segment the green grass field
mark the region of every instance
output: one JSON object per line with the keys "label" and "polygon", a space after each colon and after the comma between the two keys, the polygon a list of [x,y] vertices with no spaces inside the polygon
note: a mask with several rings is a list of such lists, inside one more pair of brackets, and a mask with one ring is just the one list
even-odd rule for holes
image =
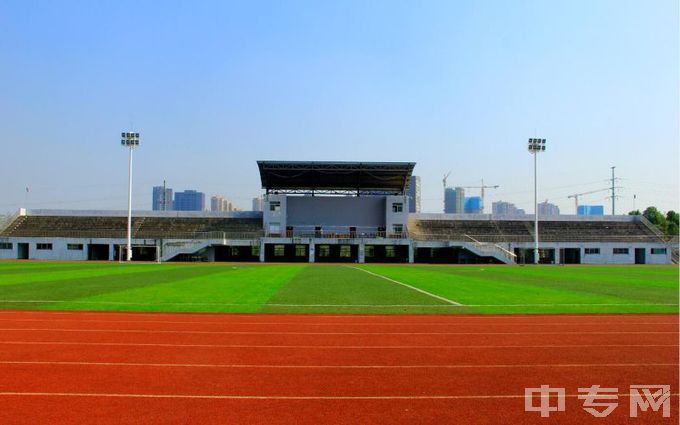
{"label": "green grass field", "polygon": [[678,312],[678,266],[558,266],[408,265],[210,264],[134,264],[98,263],[0,262],[0,309],[83,310],[202,312],[325,313],[596,313]]}

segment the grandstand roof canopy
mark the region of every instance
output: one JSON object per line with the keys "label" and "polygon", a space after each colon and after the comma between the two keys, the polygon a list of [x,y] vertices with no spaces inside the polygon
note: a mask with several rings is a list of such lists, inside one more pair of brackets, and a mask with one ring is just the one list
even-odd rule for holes
{"label": "grandstand roof canopy", "polygon": [[305,193],[310,192],[326,193],[340,192],[404,194],[406,190],[415,164],[411,162],[342,162],[320,161],[258,161],[262,186],[268,193],[272,191],[284,193]]}

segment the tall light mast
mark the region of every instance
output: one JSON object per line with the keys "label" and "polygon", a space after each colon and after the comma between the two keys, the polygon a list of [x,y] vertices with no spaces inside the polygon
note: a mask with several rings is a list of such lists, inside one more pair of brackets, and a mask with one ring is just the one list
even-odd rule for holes
{"label": "tall light mast", "polygon": [[127,233],[127,238],[126,261],[132,261],[132,245],[131,243],[132,235],[132,164],[133,150],[140,146],[140,140],[139,133],[131,132],[121,132],[121,146],[125,147],[129,150],[128,165],[128,210]]}

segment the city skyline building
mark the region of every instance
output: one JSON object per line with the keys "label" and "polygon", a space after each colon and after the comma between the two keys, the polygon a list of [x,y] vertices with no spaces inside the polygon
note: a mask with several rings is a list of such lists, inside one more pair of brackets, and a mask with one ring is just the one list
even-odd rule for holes
{"label": "city skyline building", "polygon": [[577,209],[577,216],[604,216],[604,205],[579,205]]}
{"label": "city skyline building", "polygon": [[465,191],[463,187],[459,187],[454,188],[446,188],[445,193],[445,213],[459,214],[464,213]]}
{"label": "city skyline building", "polygon": [[175,211],[201,211],[205,210],[205,194],[196,190],[186,190],[182,192],[176,192],[174,198],[173,207]]}
{"label": "city skyline building", "polygon": [[173,189],[165,186],[154,186],[152,190],[152,210],[157,211],[169,211],[173,210]]}
{"label": "city skyline building", "polygon": [[421,176],[411,176],[409,186],[408,192],[409,204],[409,213],[421,213]]}
{"label": "city skyline building", "polygon": [[473,196],[471,197],[465,197],[464,204],[464,213],[469,214],[478,214],[482,212],[482,201],[480,196]]}
{"label": "city skyline building", "polygon": [[510,202],[502,201],[492,202],[492,214],[497,215],[524,215],[525,213],[524,209],[517,208],[515,204]]}
{"label": "city skyline building", "polygon": [[541,216],[553,216],[560,215],[560,210],[558,206],[547,201],[538,204],[538,215]]}

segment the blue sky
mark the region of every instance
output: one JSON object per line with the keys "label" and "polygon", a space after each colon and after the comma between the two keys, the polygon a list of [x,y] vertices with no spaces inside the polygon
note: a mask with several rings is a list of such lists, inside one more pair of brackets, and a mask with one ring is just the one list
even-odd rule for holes
{"label": "blue sky", "polygon": [[[69,1],[4,1],[0,6],[0,126],[4,135],[0,173],[0,211],[12,211],[25,204],[30,208],[74,208],[125,209],[127,200],[127,153],[119,146],[118,133],[131,127],[142,134],[142,147],[135,154],[134,207],[150,209],[151,187],[165,181],[176,190],[192,188],[229,197],[245,209],[260,191],[256,159],[416,161],[416,174],[422,176],[424,212],[440,212],[442,199],[441,177],[450,170],[449,185],[499,184],[499,189],[487,192],[487,206],[498,199],[533,211],[532,160],[526,149],[526,139],[535,135],[548,139],[548,151],[539,157],[539,199],[557,203],[564,213],[574,213],[573,201],[566,195],[608,187],[611,165],[616,165],[621,188],[618,213],[637,207],[655,205],[664,210],[678,208],[679,110],[678,3],[672,0],[644,1],[605,0],[507,1],[348,2],[252,1],[243,2]],[[581,203],[610,205],[604,192],[582,197]]]}

